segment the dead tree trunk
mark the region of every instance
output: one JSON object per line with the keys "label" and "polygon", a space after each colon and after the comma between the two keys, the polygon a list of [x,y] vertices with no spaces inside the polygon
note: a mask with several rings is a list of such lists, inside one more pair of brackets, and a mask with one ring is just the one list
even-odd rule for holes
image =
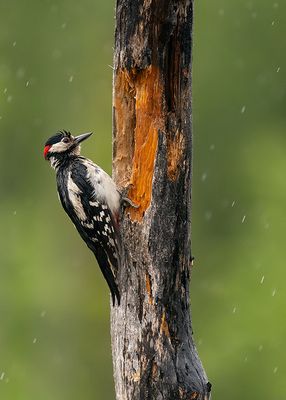
{"label": "dead tree trunk", "polygon": [[210,387],[197,353],[192,336],[189,297],[189,285],[191,262],[191,168],[192,164],[191,87],[192,31],[193,2],[189,0],[117,0],[114,64],[114,91],[113,98],[114,120],[113,167],[114,178],[119,186],[129,188],[128,197],[140,207],[136,209],[127,208],[121,224],[127,258],[126,265],[119,271],[118,280],[122,298],[120,307],[111,308],[111,326],[116,400],[209,399]]}

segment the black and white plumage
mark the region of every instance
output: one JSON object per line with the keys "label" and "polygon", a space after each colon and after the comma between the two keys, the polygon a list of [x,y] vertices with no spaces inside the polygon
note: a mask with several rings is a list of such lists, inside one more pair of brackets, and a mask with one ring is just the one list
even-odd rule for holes
{"label": "black and white plumage", "polygon": [[115,298],[120,305],[120,294],[115,279],[116,273],[122,260],[122,249],[118,221],[120,208],[121,196],[114,182],[108,174],[90,160],[80,156],[80,143],[91,135],[91,133],[84,134],[74,137],[68,132],[63,131],[51,137],[46,143],[44,150],[44,155],[56,172],[57,187],[60,200],[64,209],[74,224],[80,235],[95,256],[103,274],[109,286],[114,306]]}

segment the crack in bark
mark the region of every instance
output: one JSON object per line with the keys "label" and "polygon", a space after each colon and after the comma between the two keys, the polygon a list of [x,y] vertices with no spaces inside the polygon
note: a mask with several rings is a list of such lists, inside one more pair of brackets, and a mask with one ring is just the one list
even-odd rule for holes
{"label": "crack in bark", "polygon": [[152,294],[152,284],[150,275],[147,271],[145,275],[146,277],[146,289],[148,297],[149,304],[152,305],[154,304],[154,300]]}

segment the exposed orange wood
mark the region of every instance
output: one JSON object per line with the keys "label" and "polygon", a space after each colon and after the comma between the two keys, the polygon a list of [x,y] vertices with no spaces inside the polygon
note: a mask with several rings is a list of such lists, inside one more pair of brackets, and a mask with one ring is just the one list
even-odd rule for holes
{"label": "exposed orange wood", "polygon": [[159,69],[155,66],[151,66],[146,69],[141,71],[134,76],[136,103],[135,110],[136,116],[135,139],[135,143],[132,174],[130,179],[131,187],[129,192],[129,196],[134,203],[139,205],[139,209],[130,209],[131,219],[140,221],[144,215],[149,206],[151,201],[152,183],[154,167],[158,141],[158,130],[162,129],[163,121],[162,96],[163,89],[160,79]]}
{"label": "exposed orange wood", "polygon": [[185,139],[182,133],[178,131],[177,131],[174,137],[174,138],[168,140],[167,143],[167,170],[168,176],[170,180],[175,181],[177,178],[180,170],[180,166],[181,160],[182,159],[184,155],[185,145]]}
{"label": "exposed orange wood", "polygon": [[[138,209],[130,208],[130,215],[131,219],[139,221],[143,218],[145,212],[149,207],[151,200],[153,174],[158,141],[158,131],[163,128],[163,103],[162,98],[163,88],[158,67],[152,66],[142,70],[132,69],[129,73],[125,70],[120,70],[116,72],[115,81],[115,98],[114,102],[115,112],[115,121],[118,141],[116,144],[116,164],[118,167],[117,173],[127,178],[121,183],[126,186],[126,181],[129,180],[130,188],[128,196],[135,204],[139,205]],[[130,157],[132,153],[133,159],[131,163]],[[134,136],[134,142],[131,140]],[[129,169],[131,165],[132,170]]]}
{"label": "exposed orange wood", "polygon": [[164,310],[163,313],[161,322],[160,331],[161,335],[163,332],[166,336],[170,338],[170,334],[168,324],[166,320],[166,314]]}
{"label": "exposed orange wood", "polygon": [[153,300],[152,293],[152,289],[151,285],[150,276],[147,272],[146,275],[146,288],[148,296],[150,306],[151,304],[152,306],[154,302]]}

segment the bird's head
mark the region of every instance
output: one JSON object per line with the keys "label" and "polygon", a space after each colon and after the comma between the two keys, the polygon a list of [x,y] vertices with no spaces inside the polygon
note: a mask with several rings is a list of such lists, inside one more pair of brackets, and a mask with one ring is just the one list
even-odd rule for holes
{"label": "bird's head", "polygon": [[70,132],[64,131],[60,131],[55,135],[49,138],[45,144],[44,149],[44,156],[46,160],[54,159],[59,161],[64,158],[70,155],[78,155],[80,152],[80,143],[89,137],[93,133],[91,132],[82,134],[76,137],[72,136]]}

